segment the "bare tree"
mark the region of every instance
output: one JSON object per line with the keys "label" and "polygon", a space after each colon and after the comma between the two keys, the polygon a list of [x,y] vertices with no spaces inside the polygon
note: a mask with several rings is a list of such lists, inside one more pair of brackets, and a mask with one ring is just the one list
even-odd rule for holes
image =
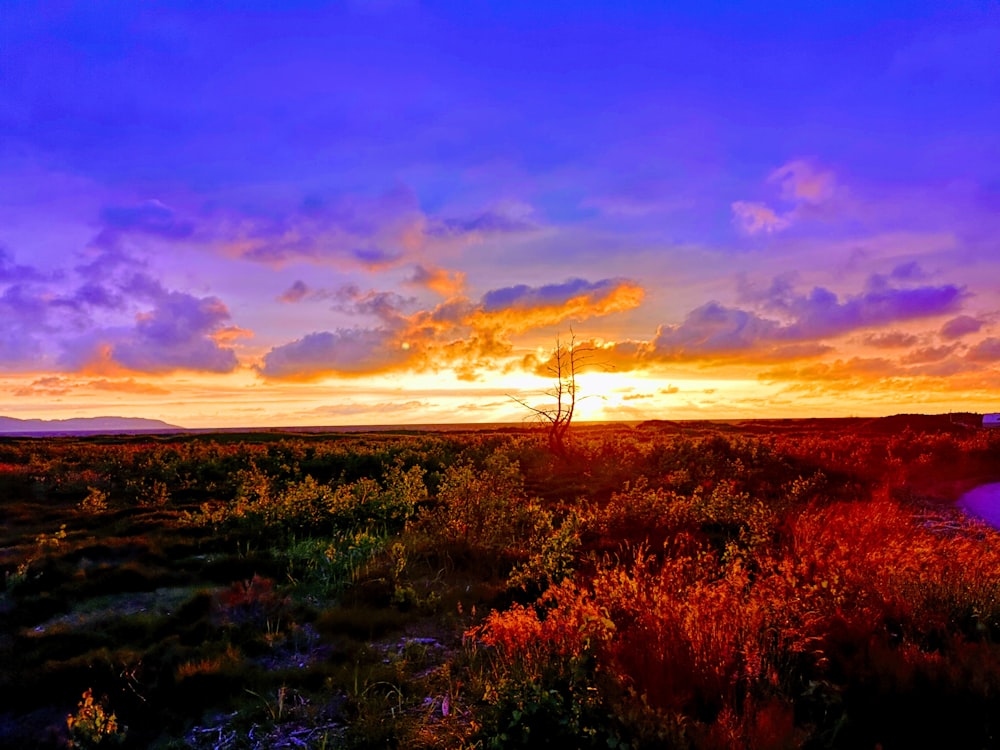
{"label": "bare tree", "polygon": [[548,448],[556,455],[564,460],[568,459],[568,432],[574,416],[578,398],[577,376],[583,367],[593,356],[594,347],[590,345],[577,345],[575,334],[571,334],[569,344],[563,344],[558,336],[549,362],[546,368],[554,380],[554,385],[545,394],[555,402],[548,406],[533,406],[517,396],[508,396],[513,400],[530,411],[536,419],[548,426]]}

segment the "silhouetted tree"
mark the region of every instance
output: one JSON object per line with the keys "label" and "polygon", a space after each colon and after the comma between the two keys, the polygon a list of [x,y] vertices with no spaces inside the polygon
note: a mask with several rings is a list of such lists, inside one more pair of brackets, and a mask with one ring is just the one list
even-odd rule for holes
{"label": "silhouetted tree", "polygon": [[568,432],[575,414],[575,410],[578,400],[577,376],[583,367],[593,356],[594,347],[590,345],[577,345],[575,334],[571,334],[570,342],[566,345],[557,337],[551,358],[546,368],[554,380],[554,386],[545,393],[555,402],[548,406],[533,406],[515,395],[510,398],[530,411],[536,419],[548,425],[548,446],[553,453],[564,460],[569,459],[568,442]]}

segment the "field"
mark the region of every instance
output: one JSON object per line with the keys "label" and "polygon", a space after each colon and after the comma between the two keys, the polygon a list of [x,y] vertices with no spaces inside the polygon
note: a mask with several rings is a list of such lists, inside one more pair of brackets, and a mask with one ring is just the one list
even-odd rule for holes
{"label": "field", "polygon": [[1,565],[5,574],[0,615],[0,747],[245,748],[819,748],[1000,747],[1000,533],[963,515],[953,503],[966,489],[1000,480],[1000,432],[977,429],[972,415],[959,416],[573,427],[566,457],[551,454],[543,430],[354,434],[273,433],[65,438],[0,438]]}

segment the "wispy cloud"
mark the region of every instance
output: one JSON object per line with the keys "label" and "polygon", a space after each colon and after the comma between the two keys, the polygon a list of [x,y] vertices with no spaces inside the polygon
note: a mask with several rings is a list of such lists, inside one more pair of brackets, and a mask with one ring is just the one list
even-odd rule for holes
{"label": "wispy cloud", "polygon": [[736,201],[731,204],[734,220],[737,226],[744,232],[751,235],[763,233],[767,234],[779,232],[789,227],[792,223],[788,217],[781,216],[773,209],[762,203],[746,201]]}
{"label": "wispy cloud", "polygon": [[279,267],[294,262],[307,262],[380,271],[411,262],[424,267],[429,259],[495,238],[530,234],[538,229],[527,208],[519,205],[487,210],[467,217],[430,214],[421,208],[416,194],[410,187],[399,185],[376,196],[343,193],[329,198],[314,197],[287,211],[261,213],[222,208],[207,216],[205,234],[221,245],[228,254],[247,260]]}
{"label": "wispy cloud", "polygon": [[87,391],[97,391],[146,395],[169,395],[170,391],[152,383],[138,381],[133,378],[111,380],[103,378],[99,379],[83,379],[61,376],[47,376],[33,380],[29,385],[14,390],[14,395],[22,397],[33,397],[42,396],[47,397],[60,396]]}
{"label": "wispy cloud", "polygon": [[[170,240],[181,240],[190,237],[194,232],[195,225],[192,221],[179,217],[176,211],[158,200],[153,199],[134,205],[108,206],[101,211],[101,220],[105,226],[105,232],[112,234],[120,234],[135,233],[151,235]],[[99,247],[113,247],[114,243],[107,239],[95,242]]]}
{"label": "wispy cloud", "polygon": [[833,198],[837,188],[835,177],[831,171],[821,169],[814,164],[803,160],[793,160],[774,170],[766,181],[779,187],[781,200],[797,205],[806,204],[815,206],[826,202]]}
{"label": "wispy cloud", "polygon": [[762,202],[741,200],[731,203],[734,221],[739,229],[749,235],[777,233],[787,229],[803,219],[822,217],[840,190],[833,173],[805,160],[792,160],[772,171],[766,180],[766,184],[778,189],[778,201],[783,205],[780,209]]}

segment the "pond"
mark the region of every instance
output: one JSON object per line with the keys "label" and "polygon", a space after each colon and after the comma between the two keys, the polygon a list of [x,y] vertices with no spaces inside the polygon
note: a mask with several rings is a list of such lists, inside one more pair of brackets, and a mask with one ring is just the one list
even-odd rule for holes
{"label": "pond", "polygon": [[992,483],[980,486],[962,495],[958,502],[959,506],[971,514],[983,520],[995,528],[1000,529],[1000,483]]}

